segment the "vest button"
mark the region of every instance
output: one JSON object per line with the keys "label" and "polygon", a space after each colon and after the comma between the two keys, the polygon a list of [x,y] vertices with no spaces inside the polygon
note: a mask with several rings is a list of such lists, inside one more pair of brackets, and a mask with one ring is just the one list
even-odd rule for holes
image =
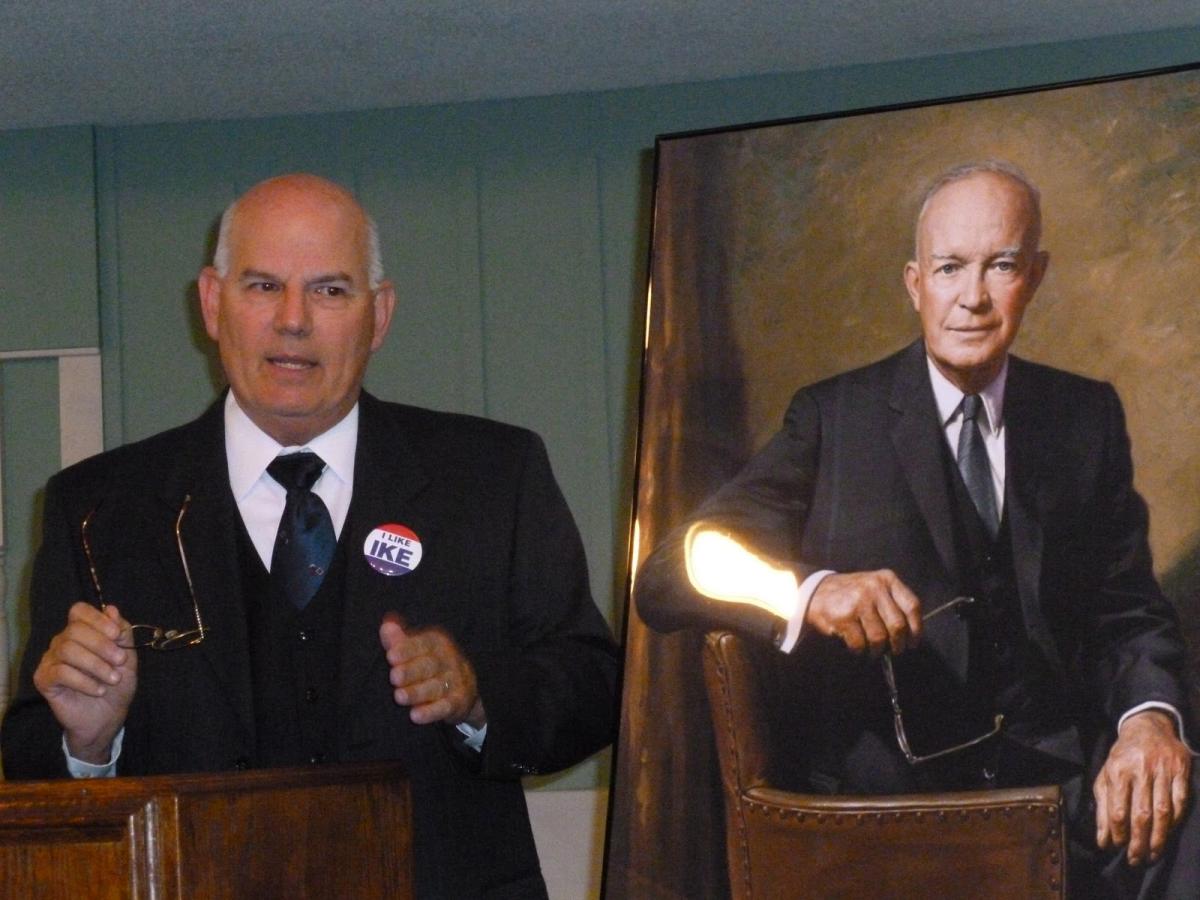
{"label": "vest button", "polygon": [[326,755],[321,752],[317,752],[310,757],[309,762],[312,765],[320,765],[326,762]]}
{"label": "vest button", "polygon": [[247,771],[250,767],[249,760],[245,757],[238,757],[233,764],[233,768],[237,771]]}
{"label": "vest button", "polygon": [[306,701],[311,703],[316,701],[318,697],[318,693],[316,689],[310,687],[304,691],[304,697]]}
{"label": "vest button", "polygon": [[299,641],[303,642],[308,641],[312,635],[311,634],[311,630],[303,629],[298,632]]}

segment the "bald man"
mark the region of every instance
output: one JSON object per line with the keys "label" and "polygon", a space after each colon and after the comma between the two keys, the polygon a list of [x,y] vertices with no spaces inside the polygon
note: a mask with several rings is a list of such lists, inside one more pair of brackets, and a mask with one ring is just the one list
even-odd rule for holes
{"label": "bald man", "polygon": [[[832,793],[898,793],[1063,783],[1071,822],[1072,896],[1199,896],[1191,756],[1184,741],[1188,699],[1183,680],[1186,652],[1175,615],[1151,572],[1145,505],[1135,491],[1123,411],[1113,387],[1016,358],[1008,352],[1047,268],[1037,188],[1013,165],[989,161],[952,168],[932,182],[918,216],[914,256],[902,276],[921,325],[922,338],[888,359],[797,391],[780,433],[696,514],[695,521],[726,531],[795,572],[797,587],[792,617],[770,631],[783,651],[774,667],[777,733],[804,737],[780,762],[797,789]],[[728,626],[730,610],[693,592],[684,570],[685,527],[649,557],[636,580],[638,609],[650,625],[662,629]],[[879,656],[889,653],[904,717],[896,724]],[[923,619],[944,605],[952,611]]]}
{"label": "bald man", "polygon": [[90,459],[59,473],[47,485],[43,537],[32,582],[31,631],[17,694],[0,732],[7,778],[102,777],[394,759],[406,762],[413,789],[416,886],[420,897],[545,896],[519,778],[570,766],[611,741],[619,656],[607,626],[591,599],[581,542],[537,435],[508,425],[378,401],[361,390],[368,359],[385,340],[397,301],[384,277],[375,226],[352,195],[331,182],[309,175],[288,175],[257,184],[225,210],[213,263],[199,274],[201,312],[230,386],[201,419]]}

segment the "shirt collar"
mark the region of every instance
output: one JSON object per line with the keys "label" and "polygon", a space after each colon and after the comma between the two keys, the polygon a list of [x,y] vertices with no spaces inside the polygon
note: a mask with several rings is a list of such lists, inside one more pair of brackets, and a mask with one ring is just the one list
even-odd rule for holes
{"label": "shirt collar", "polygon": [[[964,393],[944,376],[931,359],[927,356],[927,364],[941,423],[944,428],[959,412]],[[999,373],[979,394],[983,402],[989,430],[994,433],[998,433],[1003,423],[1003,412],[1008,365],[1008,357],[1006,356]]]}
{"label": "shirt collar", "polygon": [[291,452],[307,449],[317,453],[327,465],[326,475],[331,472],[345,484],[352,484],[357,439],[359,408],[357,402],[346,416],[331,428],[301,446],[284,447],[260,429],[241,408],[230,390],[227,394],[224,410],[225,443],[230,483],[235,500],[241,502],[251,491],[273,459],[285,450]]}

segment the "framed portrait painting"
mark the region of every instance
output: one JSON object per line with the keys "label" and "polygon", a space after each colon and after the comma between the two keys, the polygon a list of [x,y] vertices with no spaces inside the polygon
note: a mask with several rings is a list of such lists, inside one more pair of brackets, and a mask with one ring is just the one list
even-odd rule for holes
{"label": "framed portrait painting", "polygon": [[[1084,83],[662,137],[657,141],[652,244],[633,535],[633,581],[640,563],[777,433],[796,389],[896,354],[920,336],[922,327],[904,280],[922,198],[937,176],[961,164],[998,160],[1018,168],[1041,193],[1041,246],[1050,260],[1011,351],[1016,356],[1113,384],[1124,406],[1137,488],[1148,506],[1154,572],[1194,648],[1200,641],[1200,87],[1200,70],[1190,67]],[[608,897],[719,897],[728,895],[722,800],[700,659],[703,634],[694,628],[663,634],[648,628],[631,602],[627,630],[627,663],[609,839],[606,885]]]}

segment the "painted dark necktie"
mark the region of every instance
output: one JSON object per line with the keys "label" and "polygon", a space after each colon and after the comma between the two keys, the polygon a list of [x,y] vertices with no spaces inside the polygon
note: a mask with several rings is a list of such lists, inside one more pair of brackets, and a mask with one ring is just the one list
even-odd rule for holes
{"label": "painted dark necktie", "polygon": [[957,454],[957,463],[967,490],[990,536],[995,539],[999,529],[999,517],[988,455],[977,419],[982,406],[981,397],[972,394],[964,396],[962,403],[962,425],[959,435]]}
{"label": "painted dark necktie", "polygon": [[333,558],[336,540],[329,511],[319,496],[311,490],[325,467],[324,461],[314,453],[307,451],[278,457],[267,468],[268,474],[287,490],[287,495],[274,546],[270,575],[273,592],[288,599],[297,609],[304,609],[318,590]]}

